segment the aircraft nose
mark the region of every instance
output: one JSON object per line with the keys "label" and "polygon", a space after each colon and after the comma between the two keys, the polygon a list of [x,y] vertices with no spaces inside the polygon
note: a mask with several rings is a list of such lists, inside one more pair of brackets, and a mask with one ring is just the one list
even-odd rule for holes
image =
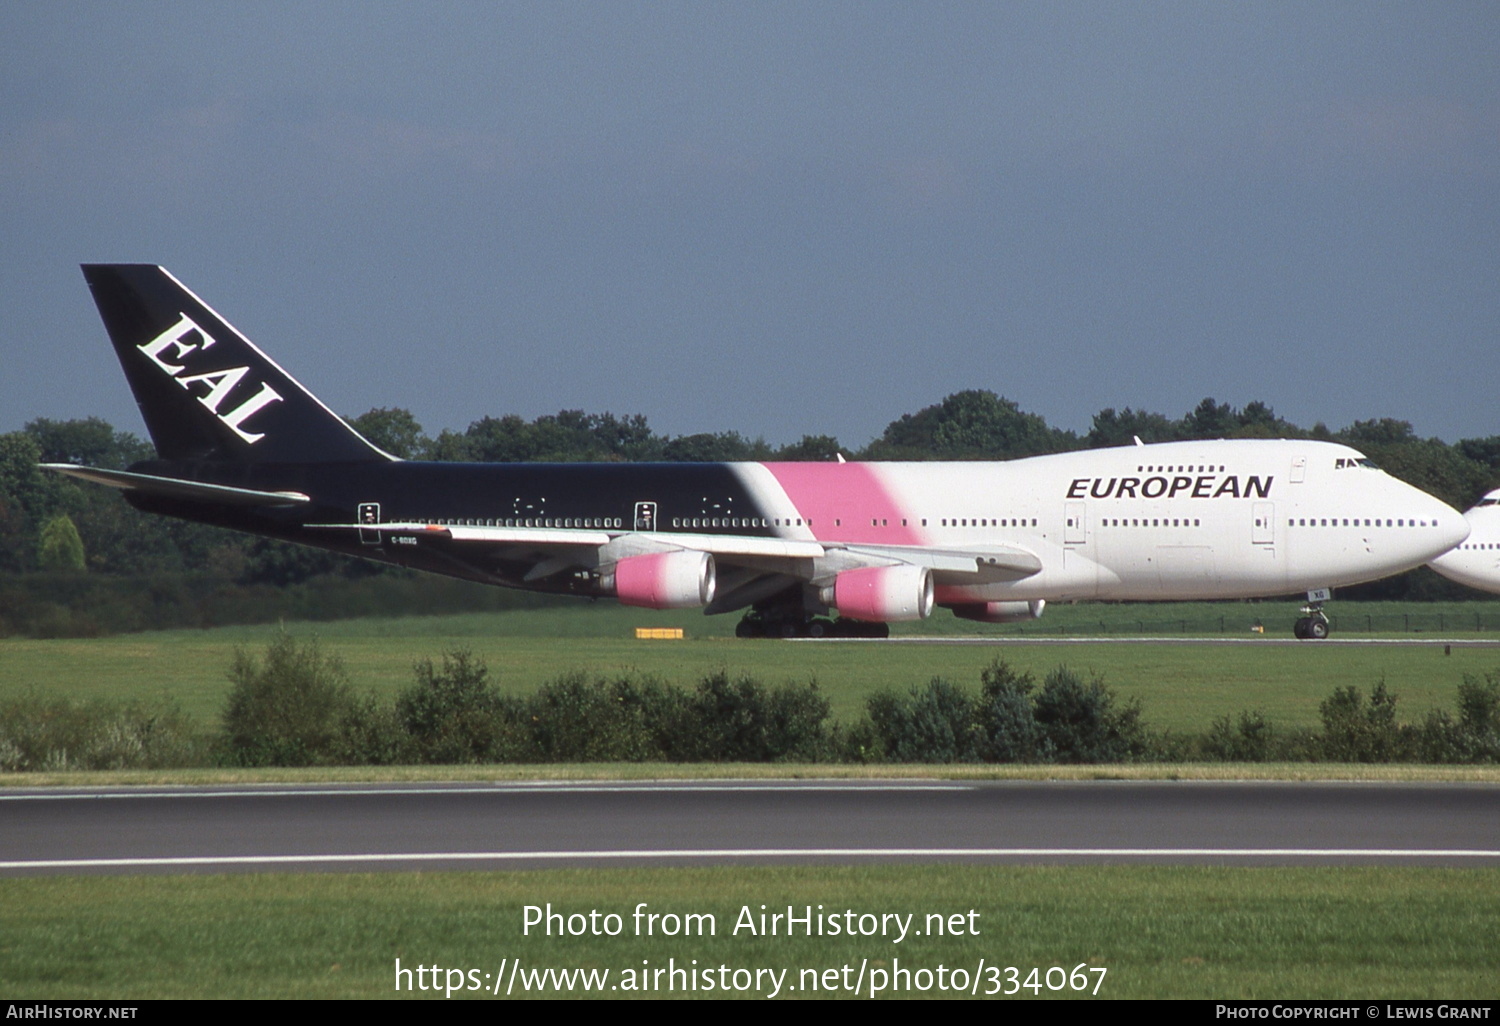
{"label": "aircraft nose", "polygon": [[1437,524],[1436,528],[1426,539],[1433,547],[1433,558],[1454,549],[1470,535],[1471,525],[1460,512],[1444,503],[1423,493],[1428,507],[1426,511],[1429,518]]}

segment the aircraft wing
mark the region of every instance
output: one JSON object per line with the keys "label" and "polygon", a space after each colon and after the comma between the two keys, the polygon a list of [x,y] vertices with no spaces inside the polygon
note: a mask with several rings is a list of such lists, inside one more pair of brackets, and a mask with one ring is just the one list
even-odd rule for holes
{"label": "aircraft wing", "polygon": [[926,567],[932,570],[940,581],[948,577],[961,578],[967,575],[977,575],[983,582],[1020,579],[1040,572],[1043,563],[1034,553],[1018,547],[1005,545],[980,545],[962,549],[858,544],[839,545],[840,550],[855,556],[867,556],[873,559]]}
{"label": "aircraft wing", "polygon": [[912,546],[830,543],[810,540],[680,532],[662,533],[573,528],[506,527],[405,522],[384,522],[370,525],[339,523],[306,525],[312,530],[377,532],[436,542],[453,556],[477,567],[494,559],[530,564],[522,580],[529,583],[571,568],[594,568],[637,555],[676,551],[704,552],[713,556],[735,583],[714,606],[722,609],[731,594],[758,593],[774,579],[783,585],[799,579],[823,584],[842,570],[860,567],[910,565],[930,569],[940,583],[984,583],[1025,578],[1042,570],[1038,556],[1018,547],[992,544],[959,549]]}
{"label": "aircraft wing", "polygon": [[500,544],[523,544],[541,547],[554,546],[601,546],[609,543],[612,535],[604,530],[549,528],[504,528],[439,524],[423,522],[383,522],[367,525],[338,523],[308,524],[307,528],[318,530],[378,532],[396,535],[412,535],[417,537],[458,542]]}
{"label": "aircraft wing", "polygon": [[681,549],[703,551],[718,556],[744,556],[798,558],[816,558],[825,555],[825,547],[819,542],[769,538],[680,533],[662,534],[564,528],[522,528],[385,522],[371,525],[343,524],[307,524],[312,529],[378,531],[468,543],[522,545],[543,548],[556,546],[601,547],[615,543],[646,551]]}
{"label": "aircraft wing", "polygon": [[926,567],[937,572],[1029,576],[1042,570],[1041,560],[1031,552],[1014,546],[984,545],[961,549],[838,543],[750,536],[684,533],[645,533],[584,529],[442,525],[423,522],[384,522],[376,524],[309,524],[309,529],[377,531],[460,542],[521,545],[598,547],[620,542],[646,551],[676,549],[703,551],[733,561],[735,556],[805,559],[816,559],[837,551],[871,565],[902,563]]}
{"label": "aircraft wing", "polygon": [[813,541],[743,536],[678,533],[664,534],[577,528],[539,528],[438,524],[419,522],[384,522],[377,524],[307,524],[314,530],[380,532],[421,545],[426,540],[428,550],[485,575],[494,575],[499,563],[526,566],[520,582],[527,585],[569,570],[599,568],[633,556],[682,551],[708,552],[728,572],[723,596],[759,595],[775,579],[781,588],[798,579],[811,579],[814,561],[826,555],[824,546]]}

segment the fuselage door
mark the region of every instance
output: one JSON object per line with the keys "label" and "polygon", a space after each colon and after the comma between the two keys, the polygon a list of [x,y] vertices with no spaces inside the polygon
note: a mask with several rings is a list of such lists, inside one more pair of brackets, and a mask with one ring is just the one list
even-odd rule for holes
{"label": "fuselage door", "polygon": [[653,502],[642,501],[635,504],[634,519],[634,530],[638,532],[653,532],[657,530],[657,503]]}
{"label": "fuselage door", "polygon": [[1274,503],[1266,502],[1258,502],[1253,504],[1252,519],[1252,543],[1259,545],[1269,545],[1274,544]]}
{"label": "fuselage door", "polygon": [[1085,510],[1085,504],[1080,502],[1065,503],[1064,543],[1071,545],[1084,544],[1087,539]]}
{"label": "fuselage door", "polygon": [[[368,502],[357,505],[357,523],[361,525],[377,525],[381,522],[380,503]],[[358,532],[361,543],[368,545],[380,545],[380,530],[362,530]]]}
{"label": "fuselage door", "polygon": [[1303,456],[1293,457],[1290,472],[1290,484],[1302,483],[1306,480],[1307,457]]}

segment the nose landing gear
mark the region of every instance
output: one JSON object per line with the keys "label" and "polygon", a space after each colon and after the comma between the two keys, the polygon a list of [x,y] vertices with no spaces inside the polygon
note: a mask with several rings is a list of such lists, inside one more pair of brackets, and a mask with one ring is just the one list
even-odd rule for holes
{"label": "nose landing gear", "polygon": [[1317,589],[1308,592],[1309,603],[1300,610],[1304,615],[1294,623],[1294,636],[1301,640],[1322,640],[1327,638],[1331,630],[1331,624],[1323,608],[1323,603],[1331,597],[1330,589]]}

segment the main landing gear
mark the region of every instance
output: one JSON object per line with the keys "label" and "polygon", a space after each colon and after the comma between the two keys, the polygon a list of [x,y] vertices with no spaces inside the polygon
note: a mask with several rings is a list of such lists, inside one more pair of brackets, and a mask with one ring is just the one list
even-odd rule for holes
{"label": "main landing gear", "polygon": [[1300,610],[1304,615],[1294,623],[1294,636],[1301,640],[1322,640],[1327,638],[1331,630],[1331,624],[1323,609],[1323,603],[1331,597],[1330,589],[1318,589],[1308,592],[1309,603]]}
{"label": "main landing gear", "polygon": [[864,638],[883,639],[889,637],[889,624],[865,622],[841,617],[795,615],[769,616],[752,608],[736,626],[736,636],[742,638]]}

